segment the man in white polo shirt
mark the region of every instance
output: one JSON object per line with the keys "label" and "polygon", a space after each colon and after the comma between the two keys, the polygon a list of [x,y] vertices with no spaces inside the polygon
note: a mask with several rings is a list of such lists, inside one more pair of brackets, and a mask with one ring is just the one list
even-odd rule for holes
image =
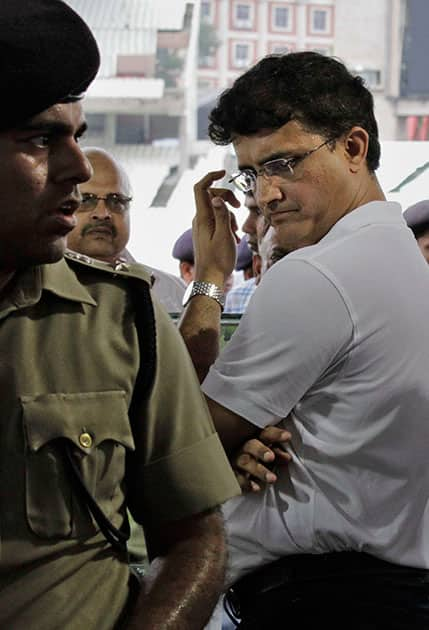
{"label": "man in white polo shirt", "polygon": [[[429,348],[426,342],[429,318],[429,277],[426,265],[396,203],[387,203],[375,175],[380,153],[372,97],[359,77],[353,77],[339,61],[310,52],[267,57],[243,75],[221,97],[211,116],[209,135],[216,144],[234,143],[241,179],[275,229],[279,245],[289,254],[266,273],[233,337],[214,364],[202,385],[223,444],[232,451],[267,425],[279,424],[293,434],[289,449],[293,459],[287,468],[274,469],[278,480],[260,492],[230,500],[225,509],[229,539],[231,581],[237,581],[227,599],[240,608],[242,629],[285,627],[299,620],[301,626],[348,630],[429,628]],[[231,192],[211,187],[225,172],[208,173],[195,187],[197,214],[194,224],[197,263],[196,278],[205,288],[190,300],[182,324],[182,332],[192,353],[216,343],[220,310],[216,291],[233,265],[234,241],[226,202],[238,205]]]}

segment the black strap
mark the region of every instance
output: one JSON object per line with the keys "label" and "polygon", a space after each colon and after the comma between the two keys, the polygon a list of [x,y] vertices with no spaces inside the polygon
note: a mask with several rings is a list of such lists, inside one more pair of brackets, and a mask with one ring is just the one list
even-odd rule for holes
{"label": "black strap", "polygon": [[64,451],[67,463],[78,494],[86,505],[89,511],[107,540],[111,543],[114,548],[120,552],[127,553],[127,541],[130,535],[130,529],[127,519],[125,519],[126,526],[124,532],[115,527],[99,506],[86,485],[80,471],[70,450],[70,442],[66,440]]}
{"label": "black strap", "polygon": [[140,356],[139,369],[136,378],[132,399],[129,410],[129,416],[132,419],[143,401],[147,399],[151,391],[155,377],[157,356],[156,358],[156,326],[153,305],[149,286],[146,282],[133,278],[129,280],[134,290],[132,292],[134,305],[136,329],[137,329]]}
{"label": "black strap", "polygon": [[[129,417],[132,419],[143,401],[149,396],[155,378],[156,360],[156,326],[153,305],[148,284],[141,280],[130,277],[129,281],[133,287],[131,292],[135,315],[135,322],[137,331],[140,357],[139,367],[134,386],[132,399],[129,409]],[[70,444],[67,439],[64,450],[70,472],[78,493],[107,540],[111,543],[114,548],[121,552],[127,552],[127,541],[130,535],[129,520],[125,519],[125,530],[120,530],[113,525],[99,506],[86,485],[79,469],[70,450]]]}

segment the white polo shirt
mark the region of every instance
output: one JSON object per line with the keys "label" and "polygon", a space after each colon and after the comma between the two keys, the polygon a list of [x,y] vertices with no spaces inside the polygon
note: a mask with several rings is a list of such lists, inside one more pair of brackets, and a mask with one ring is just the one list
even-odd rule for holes
{"label": "white polo shirt", "polygon": [[395,563],[429,568],[429,269],[396,203],[372,202],[343,217],[318,244],[296,251],[274,265],[264,277],[237,330],[203,383],[205,394],[260,427],[281,422],[293,435],[290,451],[294,460],[288,467],[278,469],[279,481],[260,493],[236,498],[225,505],[230,547],[232,579],[260,565],[289,554],[351,549],[365,551]]}

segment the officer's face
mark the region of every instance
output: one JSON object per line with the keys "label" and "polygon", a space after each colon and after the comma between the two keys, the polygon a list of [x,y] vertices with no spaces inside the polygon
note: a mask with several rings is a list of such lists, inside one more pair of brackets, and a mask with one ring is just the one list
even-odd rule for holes
{"label": "officer's face", "polygon": [[420,249],[424,257],[429,264],[429,230],[425,231],[418,239],[417,237],[417,242]]}
{"label": "officer's face", "polygon": [[[93,207],[87,208],[83,203],[76,213],[77,225],[69,235],[67,240],[68,248],[91,257],[108,262],[114,262],[124,250],[129,239],[129,212],[128,203],[124,205],[120,204],[112,205],[104,199],[99,199]],[[93,174],[90,180],[79,187],[83,198],[93,195],[105,198],[109,195],[120,195],[119,199],[130,197],[130,187],[127,177],[120,167],[104,152],[92,150],[87,155],[93,169]]]}
{"label": "officer's face", "polygon": [[74,214],[78,206],[78,194],[77,185],[87,180],[91,174],[90,165],[79,147],[78,140],[86,128],[81,104],[77,102],[54,105],[17,128],[0,133],[0,271],[6,271],[37,264],[55,262],[62,257],[66,244],[66,236],[73,228],[76,222]]}

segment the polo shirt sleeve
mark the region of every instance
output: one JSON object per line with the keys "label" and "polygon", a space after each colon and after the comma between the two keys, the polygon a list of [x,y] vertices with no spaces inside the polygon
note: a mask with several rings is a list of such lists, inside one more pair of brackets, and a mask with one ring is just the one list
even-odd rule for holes
{"label": "polo shirt sleeve", "polygon": [[274,265],[264,276],[234,334],[205,379],[202,388],[207,396],[261,428],[285,418],[294,407],[318,381],[337,369],[344,357],[344,352],[353,338],[354,330],[352,318],[341,290],[327,273],[312,263],[298,259],[289,260],[285,258]]}
{"label": "polo shirt sleeve", "polygon": [[128,476],[128,500],[130,511],[137,522],[153,526],[161,522],[181,519],[214,507],[241,492],[214,427],[194,369],[181,336],[165,310],[155,302],[157,349],[157,365],[154,383],[151,395],[140,411],[139,417],[132,420],[134,429],[136,450],[132,456]]}

